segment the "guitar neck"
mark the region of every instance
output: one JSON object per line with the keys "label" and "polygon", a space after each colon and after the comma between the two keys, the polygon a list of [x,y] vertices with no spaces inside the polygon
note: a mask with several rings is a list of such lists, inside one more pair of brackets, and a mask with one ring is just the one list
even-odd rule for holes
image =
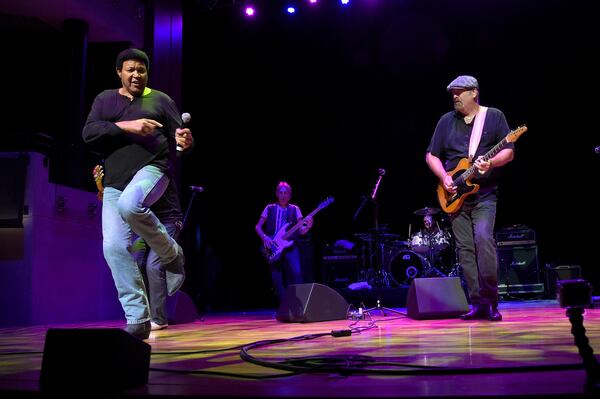
{"label": "guitar neck", "polygon": [[[288,240],[302,225],[302,221],[297,222],[290,230],[289,229],[283,237],[283,239]],[[317,212],[319,212],[322,208],[323,207],[319,206],[305,217],[303,219],[314,216]]]}
{"label": "guitar neck", "polygon": [[[482,156],[482,160],[485,162],[489,161],[492,158],[499,152],[503,149],[508,142],[506,136],[497,144],[484,155]],[[475,165],[471,165],[459,178],[456,183],[460,184],[464,182],[465,180],[469,178],[475,173],[476,169]]]}

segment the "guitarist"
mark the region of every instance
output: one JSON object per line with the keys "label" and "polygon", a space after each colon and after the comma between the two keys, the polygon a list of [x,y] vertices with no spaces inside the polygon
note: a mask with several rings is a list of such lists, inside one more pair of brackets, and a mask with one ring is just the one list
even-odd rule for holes
{"label": "guitarist", "polygon": [[[307,217],[304,221],[300,208],[296,205],[289,203],[292,193],[291,186],[286,182],[281,181],[276,188],[277,203],[267,205],[263,211],[255,227],[257,233],[263,242],[264,247],[267,249],[271,248],[272,243],[272,239],[279,230],[288,222],[288,228],[295,225],[300,221],[304,222],[297,233],[303,235],[307,233],[312,226],[313,222],[312,218]],[[275,287],[278,302],[280,302],[288,285],[302,283],[302,276],[299,252],[295,245],[292,245],[285,249],[277,261],[270,263],[272,281]],[[289,237],[294,241],[295,236]]]}
{"label": "guitarist", "polygon": [[510,143],[488,161],[481,160],[481,156],[490,150],[510,132],[505,116],[499,109],[479,106],[479,82],[472,76],[463,75],[458,77],[447,86],[447,91],[452,94],[454,110],[443,115],[438,122],[426,153],[426,161],[432,172],[436,175],[444,189],[450,193],[455,193],[457,189],[452,175],[448,172],[454,170],[463,157],[472,159],[477,172],[472,181],[480,185],[479,191],[467,197],[460,209],[450,215],[461,266],[467,283],[472,310],[459,317],[464,320],[483,319],[499,322],[502,318],[497,306],[498,302],[497,261],[496,246],[493,234],[496,212],[498,174],[497,169],[512,160],[514,145]]}

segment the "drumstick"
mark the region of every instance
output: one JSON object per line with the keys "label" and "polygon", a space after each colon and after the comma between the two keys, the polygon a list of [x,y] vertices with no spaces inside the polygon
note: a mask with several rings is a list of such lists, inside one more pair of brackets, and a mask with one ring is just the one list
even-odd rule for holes
{"label": "drumstick", "polygon": [[438,221],[436,219],[436,224],[439,231],[441,231]]}
{"label": "drumstick", "polygon": [[411,233],[411,224],[409,223],[408,237],[410,241]]}

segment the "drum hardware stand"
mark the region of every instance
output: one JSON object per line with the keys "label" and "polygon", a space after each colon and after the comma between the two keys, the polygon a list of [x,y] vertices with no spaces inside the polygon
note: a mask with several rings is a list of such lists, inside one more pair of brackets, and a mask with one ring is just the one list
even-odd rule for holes
{"label": "drum hardware stand", "polygon": [[384,317],[387,316],[386,312],[394,313],[395,314],[406,316],[406,314],[393,309],[381,306],[381,302],[378,298],[377,301],[376,306],[371,308],[365,309],[362,310],[362,314],[366,314],[370,315],[372,312],[376,311],[380,311]]}
{"label": "drum hardware stand", "polygon": [[428,264],[424,274],[429,275],[434,271],[438,277],[447,277],[445,274],[435,267],[434,251],[433,246],[433,234],[427,232],[428,238],[429,248],[427,252],[427,256]]}

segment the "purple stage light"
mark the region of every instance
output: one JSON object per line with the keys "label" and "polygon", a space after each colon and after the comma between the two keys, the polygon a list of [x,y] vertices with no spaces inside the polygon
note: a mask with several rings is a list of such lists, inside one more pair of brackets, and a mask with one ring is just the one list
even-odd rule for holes
{"label": "purple stage light", "polygon": [[287,8],[287,12],[290,14],[294,14],[296,11],[297,10],[293,7],[291,6]]}
{"label": "purple stage light", "polygon": [[341,4],[344,5],[348,5],[350,2],[350,0],[340,0]]}
{"label": "purple stage light", "polygon": [[254,16],[255,14],[255,9],[253,7],[249,6],[245,8],[245,14],[250,17]]}

